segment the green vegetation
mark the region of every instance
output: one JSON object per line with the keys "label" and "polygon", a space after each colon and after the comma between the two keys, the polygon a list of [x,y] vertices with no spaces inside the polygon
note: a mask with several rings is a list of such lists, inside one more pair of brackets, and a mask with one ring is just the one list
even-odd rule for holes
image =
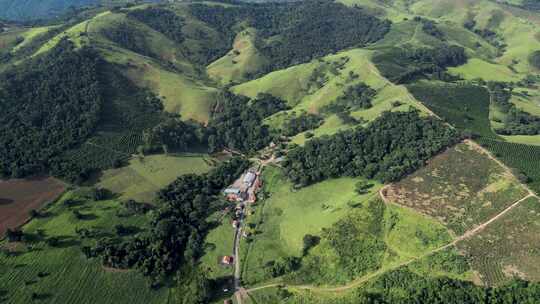
{"label": "green vegetation", "polygon": [[153,202],[157,191],[172,182],[178,176],[191,173],[198,174],[204,173],[210,169],[207,156],[196,154],[174,154],[170,155],[151,155],[140,158],[135,158],[130,161],[128,166],[116,169],[105,170],[100,180],[99,185],[120,195],[119,198],[124,200],[131,199],[144,202]]}
{"label": "green vegetation", "polygon": [[523,179],[527,182],[532,189],[538,193],[540,192],[540,165],[538,161],[540,154],[540,147],[522,144],[510,143],[483,138],[478,142],[485,147],[508,166],[516,169],[519,175],[524,175]]}
{"label": "green vegetation", "polygon": [[[153,213],[149,233],[145,235],[137,236],[124,241],[120,241],[105,237],[100,239],[95,246],[85,251],[87,257],[101,257],[104,266],[120,269],[136,268],[151,279],[153,287],[158,287],[175,275],[179,277],[178,286],[189,285],[189,292],[197,291],[192,298],[187,298],[196,302],[205,302],[210,295],[208,290],[200,285],[208,286],[205,272],[198,271],[196,262],[204,253],[204,239],[209,229],[208,217],[222,207],[223,203],[218,196],[223,188],[239,177],[241,173],[245,171],[250,164],[247,160],[236,158],[221,164],[207,173],[200,175],[190,174],[178,177],[175,181],[159,191],[158,198],[161,206]],[[195,279],[195,283],[190,280]]]}
{"label": "green vegetation", "polygon": [[[288,152],[286,160],[283,165],[289,178],[298,186],[303,186],[326,179],[344,176],[363,176],[370,179],[374,178],[383,182],[394,181],[422,166],[425,161],[435,154],[458,140],[458,134],[455,130],[448,128],[439,121],[431,118],[420,118],[417,111],[405,112],[386,112],[366,127],[338,133],[332,136],[313,139],[307,142],[304,147],[297,147]],[[385,138],[384,142],[379,139]]]}
{"label": "green vegetation", "polygon": [[472,85],[467,85],[443,83],[434,83],[423,82],[407,86],[411,92],[417,99],[421,101],[434,112],[443,119],[457,128],[466,132],[485,137],[495,138],[497,137],[491,129],[489,117],[489,111],[490,99],[488,91],[484,88]]}
{"label": "green vegetation", "polygon": [[20,177],[46,171],[60,161],[55,156],[73,146],[79,144],[89,136],[97,125],[102,107],[102,94],[103,84],[100,83],[97,69],[100,64],[99,57],[90,49],[75,51],[72,42],[63,39],[48,55],[14,70],[3,74],[0,95],[1,106],[5,109],[1,115],[1,145],[0,176]]}
{"label": "green vegetation", "polygon": [[415,80],[425,78],[441,80],[451,80],[452,78],[444,71],[448,67],[454,67],[466,63],[467,59],[464,48],[454,45],[443,45],[435,48],[416,48],[412,46],[404,46],[400,48],[395,47],[381,50],[373,57],[373,61],[377,67],[386,78],[396,83],[409,83]]}
{"label": "green vegetation", "polygon": [[540,269],[537,264],[540,259],[540,253],[534,245],[538,240],[540,223],[538,217],[540,210],[540,201],[535,198],[529,198],[503,216],[498,222],[491,225],[477,235],[458,244],[459,248],[463,251],[474,269],[478,271],[483,283],[490,286],[497,285],[510,281],[514,277],[532,281],[538,281],[540,277]]}
{"label": "green vegetation", "polygon": [[356,194],[355,189],[356,182],[363,179],[342,178],[329,180],[306,187],[299,190],[293,190],[292,185],[286,178],[280,169],[276,167],[266,167],[263,172],[264,190],[264,200],[256,205],[254,214],[248,218],[247,225],[251,241],[246,241],[241,245],[243,266],[242,276],[245,284],[252,285],[269,278],[264,266],[283,257],[301,257],[304,250],[304,236],[309,235],[319,236],[322,229],[331,227],[335,223],[352,210],[353,206],[366,201],[378,191],[380,185],[374,182],[368,192],[361,195]]}
{"label": "green vegetation", "polygon": [[209,123],[208,130],[208,142],[211,151],[217,151],[221,148],[226,147],[244,152],[254,152],[267,146],[271,142],[272,137],[268,126],[260,123],[264,118],[286,108],[286,104],[280,99],[268,94],[259,94],[255,100],[250,100],[249,98],[226,92],[222,97],[222,102]]}
{"label": "green vegetation", "polygon": [[459,144],[431,160],[429,164],[387,189],[386,195],[389,200],[411,208],[437,219],[443,223],[457,235],[461,235],[470,229],[486,221],[526,195],[527,191],[520,186],[516,180],[494,161],[472,144]]}
{"label": "green vegetation", "polygon": [[305,1],[294,4],[284,3],[272,3],[226,7],[221,6],[195,5],[190,5],[190,13],[223,34],[224,38],[228,40],[230,45],[234,37],[234,27],[239,23],[247,20],[247,25],[258,30],[259,39],[255,40],[256,48],[267,58],[271,58],[264,71],[267,72],[306,62],[319,57],[353,46],[360,46],[374,42],[382,38],[388,30],[390,24],[365,13],[361,9],[350,8],[338,3],[318,1]]}
{"label": "green vegetation", "polygon": [[[136,227],[141,231],[146,230],[149,220],[146,216],[132,217],[119,217],[126,209],[115,200],[94,201],[80,191],[70,191],[59,200],[42,212],[43,216],[35,218],[23,228],[25,242],[17,244],[0,242],[0,278],[2,282],[2,299],[10,303],[25,303],[36,301],[36,297],[47,303],[70,302],[75,301],[81,303],[115,303],[127,301],[135,303],[140,302],[150,303],[167,301],[167,289],[151,290],[143,276],[137,272],[131,271],[121,272],[103,268],[99,260],[86,260],[81,251],[84,246],[92,246],[100,235],[116,235],[115,226]],[[74,215],[75,210],[84,215],[84,219],[77,219]]]}

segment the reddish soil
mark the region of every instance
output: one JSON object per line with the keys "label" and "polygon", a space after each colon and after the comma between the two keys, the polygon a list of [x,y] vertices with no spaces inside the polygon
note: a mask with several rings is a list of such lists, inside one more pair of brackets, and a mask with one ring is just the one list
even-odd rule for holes
{"label": "reddish soil", "polygon": [[0,180],[0,239],[8,228],[15,228],[25,223],[29,218],[29,212],[34,209],[38,209],[47,203],[54,201],[65,189],[65,185],[60,181],[54,178],[48,177],[35,177],[37,178],[25,179]]}

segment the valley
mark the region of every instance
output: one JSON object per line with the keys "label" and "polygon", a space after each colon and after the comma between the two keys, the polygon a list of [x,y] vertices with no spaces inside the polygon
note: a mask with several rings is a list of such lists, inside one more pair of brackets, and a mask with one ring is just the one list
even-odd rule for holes
{"label": "valley", "polygon": [[540,13],[532,1],[372,0],[304,1],[45,1],[38,6],[31,0],[18,3],[0,0],[0,8],[10,6],[0,17],[0,161],[0,303],[234,303],[238,304],[277,303],[456,303],[536,303],[540,295],[539,242],[540,209]]}

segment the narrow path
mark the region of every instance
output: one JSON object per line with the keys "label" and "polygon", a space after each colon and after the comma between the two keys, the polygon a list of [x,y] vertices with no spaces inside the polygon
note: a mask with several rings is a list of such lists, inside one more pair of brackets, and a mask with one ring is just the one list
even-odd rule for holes
{"label": "narrow path", "polygon": [[317,292],[340,292],[355,288],[372,279],[383,274],[397,269],[427,257],[456,245],[456,244],[477,234],[483,230],[489,225],[504,215],[527,199],[536,196],[533,194],[528,194],[528,195],[520,199],[487,221],[471,230],[468,231],[461,236],[454,239],[452,242],[440,247],[436,248],[421,255],[407,260],[387,268],[384,268],[359,278],[343,286],[331,287],[322,287],[311,285],[302,285],[272,284],[261,286],[246,290],[248,293],[263,289],[279,286],[290,287],[288,288],[303,290],[309,290]]}
{"label": "narrow path", "polygon": [[235,296],[238,304],[243,303],[242,295],[240,291],[241,287],[241,268],[239,250],[242,231],[243,222],[244,216],[244,212],[242,212],[235,232],[233,253],[235,266],[234,275],[234,284]]}

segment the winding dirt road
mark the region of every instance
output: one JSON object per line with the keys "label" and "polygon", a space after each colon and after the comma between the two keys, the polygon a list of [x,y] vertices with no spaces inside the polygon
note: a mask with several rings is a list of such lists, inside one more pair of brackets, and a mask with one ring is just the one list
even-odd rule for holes
{"label": "winding dirt road", "polygon": [[[434,249],[421,255],[412,258],[392,266],[381,269],[367,275],[361,277],[345,285],[332,287],[323,287],[311,285],[290,285],[281,283],[275,283],[259,286],[245,290],[247,293],[254,292],[259,290],[281,286],[292,289],[303,290],[309,290],[315,292],[342,292],[359,286],[376,277],[399,268],[405,266],[422,259],[449,248],[464,240],[468,239],[478,234],[488,226],[496,221],[523,202],[531,197],[535,197],[540,200],[537,194],[532,191],[527,185],[521,184],[523,188],[529,191],[527,195],[513,203],[505,209],[488,220],[472,229],[466,232],[462,235],[453,239],[453,241],[443,246]],[[472,140],[466,140],[467,143],[472,145],[486,154],[489,158],[493,160],[511,174],[511,170],[506,165],[496,158],[487,150]],[[384,196],[384,191],[389,185],[380,189],[379,194],[383,201],[388,204],[392,203]]]}

